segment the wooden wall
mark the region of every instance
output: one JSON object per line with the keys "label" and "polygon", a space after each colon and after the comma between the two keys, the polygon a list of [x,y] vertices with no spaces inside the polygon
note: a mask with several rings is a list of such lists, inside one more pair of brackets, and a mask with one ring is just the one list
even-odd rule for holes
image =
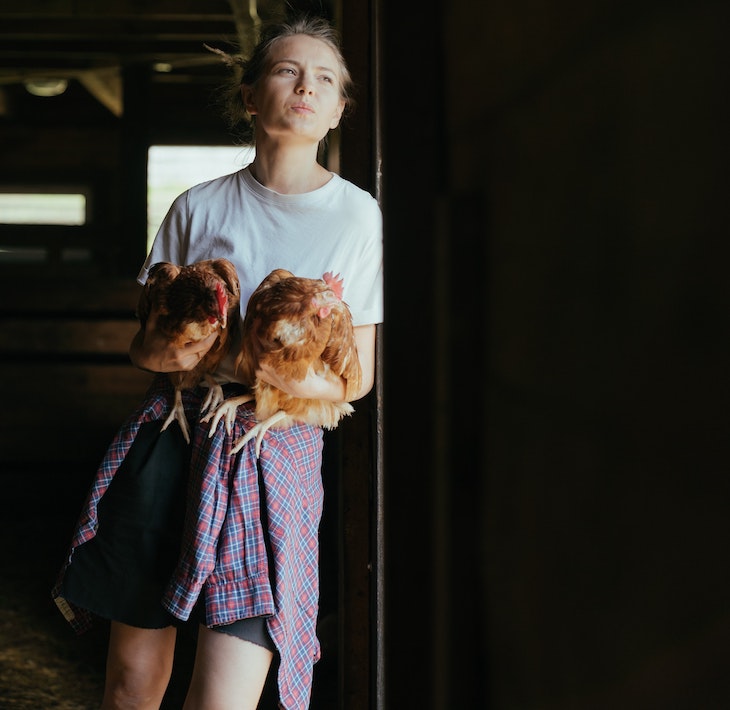
{"label": "wooden wall", "polygon": [[88,467],[90,476],[116,430],[138,405],[150,380],[150,375],[131,366],[127,354],[129,344],[138,327],[134,312],[138,286],[132,281],[113,282],[85,280],[81,283],[55,283],[47,279],[34,282],[29,275],[24,281],[4,282],[0,288],[0,298],[4,306],[0,313],[1,351],[5,405],[2,410],[1,446],[3,467],[29,470],[75,463],[79,468]]}
{"label": "wooden wall", "polygon": [[490,708],[497,710],[688,710],[727,707],[730,695],[724,659],[730,638],[730,607],[727,601],[728,477],[727,278],[727,209],[730,108],[730,58],[725,32],[730,20],[728,5],[717,2],[455,2],[384,3],[386,139],[384,158],[387,268],[386,365],[387,694],[389,707]]}
{"label": "wooden wall", "polygon": [[[168,85],[152,87],[148,74],[130,70],[125,75],[126,112],[121,119],[113,115],[74,81],[65,94],[52,98],[30,97],[19,84],[3,87],[7,108],[0,120],[0,187],[17,186],[77,185],[89,193],[88,224],[78,227],[0,226],[0,247],[38,247],[48,249],[48,259],[33,263],[0,263],[0,361],[7,388],[6,402],[16,402],[15,407],[4,407],[0,419],[0,461],[7,465],[97,461],[117,427],[139,401],[150,379],[130,366],[126,352],[136,327],[134,312],[139,291],[135,279],[146,253],[146,162],[148,145],[155,143],[231,143],[224,125],[212,105],[210,85],[183,87]],[[89,250],[89,259],[63,261],[62,248]]]}

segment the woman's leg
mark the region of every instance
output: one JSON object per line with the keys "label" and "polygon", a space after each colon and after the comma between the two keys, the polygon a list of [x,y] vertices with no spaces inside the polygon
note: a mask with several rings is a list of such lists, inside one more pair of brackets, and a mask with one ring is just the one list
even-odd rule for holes
{"label": "woman's leg", "polygon": [[172,626],[161,629],[146,629],[129,626],[118,622],[112,622],[111,626],[104,697],[100,710],[158,710],[170,679],[172,669],[176,635],[176,629]]}
{"label": "woman's leg", "polygon": [[194,670],[184,710],[256,710],[266,679],[273,656],[272,652],[263,647],[236,637],[200,626]]}

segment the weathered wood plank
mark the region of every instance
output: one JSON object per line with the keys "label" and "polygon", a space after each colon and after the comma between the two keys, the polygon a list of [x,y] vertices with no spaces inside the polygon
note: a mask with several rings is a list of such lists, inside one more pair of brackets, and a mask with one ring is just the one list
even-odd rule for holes
{"label": "weathered wood plank", "polygon": [[141,402],[153,375],[127,365],[75,365],[3,364],[3,407],[0,411],[0,459],[4,462],[51,462],[95,459],[101,456],[117,429]]}
{"label": "weathered wood plank", "polygon": [[132,279],[105,280],[97,278],[84,280],[78,283],[58,279],[46,278],[31,282],[26,278],[5,277],[0,283],[0,312],[8,316],[17,316],[23,314],[58,313],[62,315],[69,313],[94,313],[107,314],[111,312],[127,314],[132,317],[135,311],[141,287]]}
{"label": "weathered wood plank", "polygon": [[55,318],[0,318],[0,358],[5,354],[47,354],[72,353],[123,354],[127,352],[131,341],[140,326],[136,320],[91,320]]}
{"label": "weathered wood plank", "polygon": [[[3,367],[3,391],[10,398],[14,394],[25,393],[38,396],[58,404],[57,399],[68,397],[75,393],[82,393],[90,402],[112,396],[122,396],[126,394],[133,397],[144,392],[152,377],[151,373],[140,370],[130,364],[110,365],[69,364],[5,363]],[[0,410],[0,416],[4,416],[4,410]]]}

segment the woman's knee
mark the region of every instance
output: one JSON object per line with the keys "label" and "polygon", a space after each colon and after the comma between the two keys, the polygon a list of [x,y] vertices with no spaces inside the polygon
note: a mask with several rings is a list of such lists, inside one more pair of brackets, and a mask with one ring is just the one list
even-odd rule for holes
{"label": "woman's knee", "polygon": [[155,710],[159,707],[170,679],[174,654],[175,638],[175,628],[154,630],[138,629],[113,623],[110,638],[104,697],[101,710]]}
{"label": "woman's knee", "polygon": [[170,673],[165,667],[159,664],[152,665],[115,663],[107,668],[104,697],[103,710],[126,710],[127,708],[137,710],[158,709],[161,702],[169,681]]}

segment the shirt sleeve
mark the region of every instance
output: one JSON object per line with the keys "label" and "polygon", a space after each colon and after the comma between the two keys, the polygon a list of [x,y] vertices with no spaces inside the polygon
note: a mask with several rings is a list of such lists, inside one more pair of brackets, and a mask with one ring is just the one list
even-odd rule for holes
{"label": "shirt sleeve", "polygon": [[178,265],[184,264],[188,249],[189,241],[189,235],[188,204],[189,192],[185,192],[175,199],[161,225],[157,233],[151,249],[137,277],[137,281],[142,285],[146,282],[150,268],[155,264],[161,262],[168,262]]}
{"label": "shirt sleeve", "polygon": [[383,269],[382,216],[378,204],[373,200],[372,207],[363,221],[366,236],[362,241],[362,245],[354,261],[352,271],[352,284],[350,288],[345,282],[344,299],[350,308],[355,326],[382,323],[384,314],[383,291]]}

